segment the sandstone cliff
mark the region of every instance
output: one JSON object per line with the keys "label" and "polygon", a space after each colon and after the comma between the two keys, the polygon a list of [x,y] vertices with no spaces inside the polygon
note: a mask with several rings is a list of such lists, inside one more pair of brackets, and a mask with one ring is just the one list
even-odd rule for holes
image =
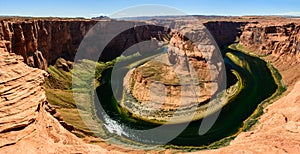
{"label": "sandstone cliff", "polygon": [[42,85],[47,74],[43,71],[38,69],[29,67],[23,62],[23,58],[13,53],[6,52],[4,48],[0,48],[0,139],[0,153],[46,153],[69,153],[81,151],[83,153],[88,153],[105,152],[106,150],[101,148],[98,146],[88,145],[65,129],[51,114],[55,114],[55,110],[48,105],[46,101],[46,97]]}
{"label": "sandstone cliff", "polygon": [[251,49],[258,54],[263,55],[269,55],[273,56],[278,59],[282,62],[292,61],[291,65],[296,63],[300,61],[300,23],[287,22],[272,24],[261,22],[262,23],[250,24],[246,25],[240,38],[240,44]]}
{"label": "sandstone cliff", "polygon": [[[48,64],[55,62],[57,58],[61,57],[67,60],[73,60],[77,50],[82,40],[86,34],[98,21],[93,20],[75,19],[28,19],[14,20],[0,19],[0,46],[5,47],[8,52],[12,52],[23,56],[24,60],[29,66],[46,69]],[[270,24],[263,21],[259,22],[255,21],[251,22],[240,21],[236,22],[228,21],[212,21],[204,22],[204,24],[219,45],[222,46],[234,42],[237,38],[241,38],[239,43],[254,50],[263,55],[272,54],[277,57],[282,55],[286,55],[286,61],[295,56],[297,61],[300,61],[299,52],[300,45],[299,42],[299,23],[282,22],[279,24]],[[162,36],[157,34],[167,34],[168,31],[163,27],[153,26],[145,26],[143,27],[136,27],[125,31],[113,39],[111,41],[104,49],[110,52],[105,52],[102,56],[102,60],[106,61],[118,56],[129,47],[141,41],[149,40],[154,37],[162,41]],[[103,22],[110,22],[108,21],[100,21]]]}
{"label": "sandstone cliff", "polygon": [[36,20],[32,19],[28,20],[23,19],[14,21],[4,20],[0,20],[0,42],[6,46],[8,52],[12,52],[23,56],[24,62],[30,66],[35,67],[42,69],[46,69],[49,63],[53,63],[57,58],[62,57],[69,60],[73,60],[77,49],[81,41],[90,28],[96,23],[96,21],[88,20],[66,20],[38,19]]}
{"label": "sandstone cliff", "polygon": [[[105,61],[111,60],[119,56],[128,48],[137,43],[155,38],[158,40],[162,40],[162,35],[168,31],[163,27],[149,25],[143,26],[134,26],[134,22],[118,21],[103,21],[79,19],[21,19],[19,20],[10,20],[0,19],[0,42],[1,46],[5,47],[8,52],[12,52],[23,56],[24,62],[30,66],[46,70],[49,64],[54,64],[56,60],[60,57],[70,61],[74,60],[78,48],[81,42],[89,30],[99,22],[104,28],[107,22],[112,25],[117,25],[116,29],[123,24],[131,24],[132,28],[124,31],[108,42],[103,51],[100,60]],[[106,27],[107,31],[103,34],[95,33],[98,35],[112,35],[110,31],[113,28]],[[92,48],[87,50],[95,50],[92,52],[99,52],[98,50]],[[102,48],[96,45],[98,49]],[[142,24],[142,21],[137,23]],[[96,38],[97,40],[97,36],[92,36]]]}
{"label": "sandstone cliff", "polygon": [[205,22],[204,25],[210,32],[213,37],[220,47],[234,42],[239,38],[243,30],[243,27],[248,23],[239,21],[238,22],[230,21],[208,21],[210,22]]}
{"label": "sandstone cliff", "polygon": [[300,149],[300,114],[299,116],[300,108],[300,92],[300,82],[297,82],[294,86],[290,87],[291,92],[285,96],[275,102],[269,106],[264,110],[265,114],[261,116],[258,124],[250,131],[241,133],[231,142],[229,146],[215,150],[209,150],[198,152],[194,152],[197,153],[213,154],[215,153],[222,154],[235,153],[233,154],[246,153],[262,153],[260,154],[269,153],[287,153],[294,154],[299,153]]}
{"label": "sandstone cliff", "polygon": [[[210,38],[203,27],[191,26],[193,27],[186,27],[182,29],[183,34],[177,31],[172,31],[170,35],[171,37],[167,48],[167,52],[140,66],[130,72],[130,77],[126,77],[125,84],[131,86],[126,88],[137,101],[127,100],[123,103],[123,107],[137,117],[159,123],[169,122],[174,123],[184,122],[189,117],[195,113],[194,120],[198,120],[207,114],[211,114],[221,107],[223,104],[219,102],[213,105],[209,113],[205,113],[207,107],[207,103],[218,90],[223,90],[216,81],[221,82],[224,66],[223,68],[219,62],[218,64],[213,60],[220,60],[221,56],[217,49],[217,45]],[[194,27],[199,29],[193,31]],[[193,37],[193,41],[189,39]],[[168,121],[172,118],[172,121]]]}

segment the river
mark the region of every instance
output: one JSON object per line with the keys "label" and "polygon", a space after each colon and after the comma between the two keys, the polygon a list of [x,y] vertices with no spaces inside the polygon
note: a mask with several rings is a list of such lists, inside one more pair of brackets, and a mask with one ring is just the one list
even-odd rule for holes
{"label": "river", "polygon": [[[207,146],[217,141],[221,144],[226,144],[227,139],[232,139],[235,135],[244,130],[246,130],[256,122],[255,117],[261,114],[261,110],[258,110],[258,106],[265,100],[274,95],[277,91],[278,85],[276,83],[276,77],[272,75],[267,63],[258,57],[251,56],[236,50],[227,48],[223,51],[224,57],[224,62],[226,66],[227,77],[228,83],[233,84],[239,81],[239,89],[229,100],[226,106],[223,107],[217,120],[210,130],[205,135],[199,135],[199,128],[202,120],[192,122],[176,137],[167,143],[168,145],[185,146]],[[111,86],[111,78],[112,68],[111,68],[104,71],[101,81],[103,84],[96,89],[97,95],[103,109],[98,109],[97,115],[103,122],[106,128],[111,133],[118,134],[116,139],[121,136],[131,140],[134,142],[140,142],[146,144],[156,145],[163,144],[157,137],[148,137],[137,133],[135,134],[136,130],[146,130],[158,127],[161,125],[155,124],[131,117],[129,113],[125,111],[120,107],[118,102],[119,98],[115,98]],[[175,125],[169,125],[162,131],[170,132],[174,128],[184,124],[179,124]],[[121,86],[123,81],[118,81]],[[126,74],[126,70],[124,70],[124,75]]]}

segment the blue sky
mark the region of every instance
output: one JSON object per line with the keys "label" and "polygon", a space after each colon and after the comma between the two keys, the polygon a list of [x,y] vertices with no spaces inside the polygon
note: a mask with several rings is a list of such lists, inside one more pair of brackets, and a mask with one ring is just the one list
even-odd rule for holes
{"label": "blue sky", "polygon": [[[155,4],[173,7],[180,10],[186,14],[213,15],[300,15],[300,0],[229,0],[155,0],[116,0],[112,1],[108,0],[4,0],[0,0],[0,15],[36,16],[40,16],[75,17],[92,17],[102,15],[107,15],[109,16],[123,9],[133,6],[148,4]],[[138,9],[137,9],[135,14],[139,15],[144,12]],[[162,12],[158,10],[154,10],[154,12]]]}

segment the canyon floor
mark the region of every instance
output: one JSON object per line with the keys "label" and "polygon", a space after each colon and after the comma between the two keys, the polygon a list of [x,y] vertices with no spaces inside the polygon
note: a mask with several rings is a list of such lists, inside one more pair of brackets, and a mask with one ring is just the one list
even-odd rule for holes
{"label": "canyon floor", "polygon": [[[68,122],[68,117],[64,117],[64,113],[59,113],[60,109],[55,109],[55,105],[48,103],[45,91],[45,79],[50,74],[45,71],[57,58],[62,57],[71,61],[78,46],[78,42],[97,21],[84,19],[44,19],[2,18],[0,22],[0,153],[146,153],[185,153],[185,151],[174,149],[142,150],[132,149],[114,145],[100,139],[93,137],[80,138],[72,133],[75,129]],[[256,124],[249,131],[240,133],[229,145],[218,149],[210,150],[193,151],[192,153],[298,153],[300,149],[300,45],[300,19],[276,17],[227,17],[229,18],[205,19],[200,19],[215,38],[219,46],[224,45],[238,40],[248,53],[256,55],[269,62],[282,74],[282,82],[288,88],[285,92],[264,109],[264,113]],[[55,27],[61,27],[61,31],[55,31]],[[118,49],[122,51],[122,41]]]}

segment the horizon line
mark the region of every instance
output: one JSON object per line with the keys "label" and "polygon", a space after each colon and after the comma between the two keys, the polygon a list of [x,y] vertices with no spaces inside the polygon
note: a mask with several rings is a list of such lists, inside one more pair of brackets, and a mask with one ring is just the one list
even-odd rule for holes
{"label": "horizon line", "polygon": [[10,15],[0,14],[0,17],[11,17],[30,18],[79,18],[90,19],[100,17],[107,17],[112,19],[116,19],[133,18],[139,18],[146,17],[144,18],[151,17],[179,17],[198,16],[203,16],[210,17],[208,16],[215,17],[269,17],[300,17],[300,15],[293,15],[279,14],[261,15],[256,15],[258,14],[252,15],[227,15],[209,14],[200,14],[182,15],[151,15],[133,16],[114,18],[112,18],[108,15],[103,15],[99,14],[99,16],[88,17],[86,16],[50,16],[52,15],[46,16],[27,15]]}

